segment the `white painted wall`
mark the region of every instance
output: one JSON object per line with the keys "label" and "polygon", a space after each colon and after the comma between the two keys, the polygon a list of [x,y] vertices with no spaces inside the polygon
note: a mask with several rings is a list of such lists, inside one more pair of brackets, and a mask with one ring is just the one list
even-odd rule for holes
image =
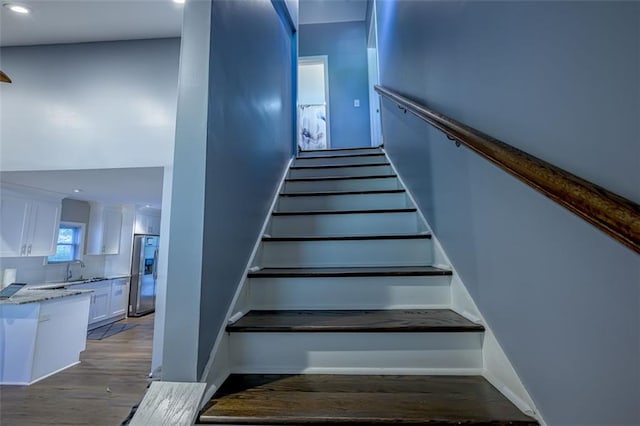
{"label": "white painted wall", "polygon": [[325,95],[325,67],[323,63],[299,63],[298,68],[298,104],[322,104],[326,102]]}
{"label": "white painted wall", "polygon": [[13,84],[0,84],[0,167],[3,171],[18,170],[46,170],[161,166],[172,163],[175,126],[179,49],[180,39],[159,39],[132,41],[15,47],[0,48],[3,71],[12,76]]}

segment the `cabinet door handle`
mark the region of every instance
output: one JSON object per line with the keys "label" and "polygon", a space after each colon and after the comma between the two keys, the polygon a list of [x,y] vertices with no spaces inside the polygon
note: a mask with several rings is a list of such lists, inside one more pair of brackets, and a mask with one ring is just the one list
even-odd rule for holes
{"label": "cabinet door handle", "polygon": [[31,244],[28,246],[27,253],[28,256],[31,255],[32,246]]}

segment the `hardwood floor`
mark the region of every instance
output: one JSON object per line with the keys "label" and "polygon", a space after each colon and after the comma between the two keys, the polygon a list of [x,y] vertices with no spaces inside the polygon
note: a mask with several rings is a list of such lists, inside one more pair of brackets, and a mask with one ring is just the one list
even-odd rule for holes
{"label": "hardwood floor", "polygon": [[0,422],[1,426],[24,425],[119,425],[128,415],[132,407],[140,401],[146,389],[148,375],[150,371],[154,314],[138,318],[130,318],[123,321],[139,325],[100,341],[87,340],[87,349],[80,355],[81,363],[55,375],[30,386],[0,386]]}

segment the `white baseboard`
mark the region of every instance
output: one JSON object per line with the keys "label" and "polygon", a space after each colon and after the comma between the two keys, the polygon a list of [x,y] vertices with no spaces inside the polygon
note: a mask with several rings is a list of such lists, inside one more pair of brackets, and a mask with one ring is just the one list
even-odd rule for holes
{"label": "white baseboard", "polygon": [[34,384],[43,380],[58,373],[76,365],[80,364],[80,361],[76,361],[66,366],[49,373],[34,380],[30,382],[2,382],[2,385],[19,385],[26,386]]}
{"label": "white baseboard", "polygon": [[[228,345],[222,340],[228,338],[225,334],[225,328],[230,318],[239,312],[248,310],[247,299],[245,292],[248,272],[253,265],[262,241],[262,237],[268,226],[270,218],[278,200],[278,196],[282,188],[291,164],[295,157],[291,157],[285,167],[279,182],[272,197],[272,202],[259,233],[256,238],[256,242],[250,256],[227,313],[224,323],[219,332],[200,380],[207,383],[207,388],[205,395],[212,395],[228,375],[228,367],[229,363],[228,356]],[[203,403],[209,400],[207,398],[203,398]]]}
{"label": "white baseboard", "polygon": [[440,243],[417,204],[410,190],[405,184],[392,161],[387,155],[388,160],[402,185],[406,189],[408,197],[417,209],[419,217],[425,222],[425,226],[432,231],[432,235],[434,266],[452,270],[453,274],[450,287],[451,295],[451,309],[473,322],[484,325],[485,331],[482,351],[484,368],[481,374],[508,399],[524,413],[533,417],[542,425],[546,425],[529,394],[519,378],[516,372],[492,331],[490,326],[484,318]]}
{"label": "white baseboard", "polygon": [[337,368],[315,367],[301,368],[303,369],[271,367],[267,373],[263,370],[253,370],[249,368],[241,369],[234,369],[233,374],[324,374],[349,375],[459,375],[463,376],[467,375],[480,376],[483,374],[483,369],[475,368],[443,369],[445,368]]}

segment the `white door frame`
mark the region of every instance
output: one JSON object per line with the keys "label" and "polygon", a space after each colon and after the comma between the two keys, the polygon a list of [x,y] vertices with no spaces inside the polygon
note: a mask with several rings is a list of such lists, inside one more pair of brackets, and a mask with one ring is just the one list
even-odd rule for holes
{"label": "white door frame", "polygon": [[[298,56],[298,65],[303,64],[322,64],[324,68],[324,81],[326,116],[326,133],[327,149],[331,149],[330,126],[330,100],[328,59],[328,55],[320,55],[316,56]],[[296,145],[298,142],[298,135],[299,129],[297,129],[296,136]]]}
{"label": "white door frame", "polygon": [[375,91],[373,86],[379,84],[379,64],[377,50],[377,29],[376,0],[372,1],[372,15],[368,32],[367,49],[368,71],[370,118],[371,145],[375,147],[383,144],[383,141],[380,114],[380,97]]}

